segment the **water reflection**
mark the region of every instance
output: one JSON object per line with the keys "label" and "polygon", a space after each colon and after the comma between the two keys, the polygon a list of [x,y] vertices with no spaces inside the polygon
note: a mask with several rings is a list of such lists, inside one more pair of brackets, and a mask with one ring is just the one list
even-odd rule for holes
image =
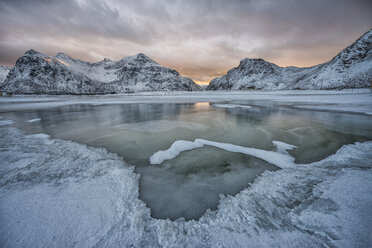
{"label": "water reflection", "polygon": [[194,104],[194,111],[198,112],[201,111],[206,111],[210,109],[210,103],[208,102],[197,102],[195,103]]}

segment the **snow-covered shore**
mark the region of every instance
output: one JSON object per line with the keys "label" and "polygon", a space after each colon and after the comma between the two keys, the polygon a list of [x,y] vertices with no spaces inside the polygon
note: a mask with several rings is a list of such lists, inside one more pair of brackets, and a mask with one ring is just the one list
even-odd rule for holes
{"label": "snow-covered shore", "polygon": [[138,175],[133,172],[133,168],[117,156],[99,148],[94,148],[68,141],[52,139],[47,135],[27,135],[18,129],[5,126],[0,128],[0,221],[0,246],[5,247],[180,247],[321,247],[327,246],[344,247],[367,247],[372,241],[370,235],[372,219],[372,141],[342,146],[334,155],[316,163],[286,168],[273,172],[267,171],[262,174],[248,187],[235,196],[221,196],[217,211],[207,211],[199,221],[186,221],[181,218],[175,221],[155,219],[150,216],[150,210],[139,198]]}

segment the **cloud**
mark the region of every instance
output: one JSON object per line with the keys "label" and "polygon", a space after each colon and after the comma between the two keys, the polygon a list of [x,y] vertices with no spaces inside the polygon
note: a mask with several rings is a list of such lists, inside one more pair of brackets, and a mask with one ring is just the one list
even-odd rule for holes
{"label": "cloud", "polygon": [[0,5],[0,63],[12,66],[17,58],[30,48],[52,55],[62,51],[74,57],[90,61],[96,61],[105,57],[116,59],[142,52],[147,54],[161,64],[177,69],[184,75],[189,76],[198,81],[208,81],[212,78],[225,72],[230,68],[237,65],[243,57],[260,57],[283,66],[289,65],[308,66],[327,61],[365,32],[372,27],[372,2],[364,0],[327,0],[299,1],[291,0],[233,1],[214,0],[196,1],[198,0],[181,1],[129,0],[125,1],[113,0],[102,1],[94,0],[34,0],[1,0]]}

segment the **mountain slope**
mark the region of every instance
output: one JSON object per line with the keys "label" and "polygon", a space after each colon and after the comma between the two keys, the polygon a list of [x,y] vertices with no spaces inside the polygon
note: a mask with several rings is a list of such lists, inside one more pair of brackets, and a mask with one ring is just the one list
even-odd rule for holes
{"label": "mountain slope", "polygon": [[0,88],[1,86],[4,82],[10,70],[10,69],[4,66],[0,65]]}
{"label": "mountain slope", "polygon": [[369,87],[372,80],[372,29],[362,36],[351,45],[342,51],[329,62],[311,67],[304,68],[292,67],[280,67],[274,64],[261,59],[243,59],[237,68],[230,69],[226,75],[212,80],[206,90],[232,90],[253,89],[272,90],[295,89],[329,89],[352,88],[360,88]]}
{"label": "mountain slope", "polygon": [[62,53],[58,53],[55,57],[45,55],[33,50],[28,50],[24,55],[18,59],[15,66],[10,72],[3,85],[1,90],[9,93],[26,94],[96,94],[121,93],[138,91],[179,90],[200,90],[199,86],[195,84],[192,80],[181,76],[177,71],[161,66],[145,55],[140,53],[134,56],[124,58],[118,61],[112,61],[108,59],[95,63],[91,63],[76,59]]}

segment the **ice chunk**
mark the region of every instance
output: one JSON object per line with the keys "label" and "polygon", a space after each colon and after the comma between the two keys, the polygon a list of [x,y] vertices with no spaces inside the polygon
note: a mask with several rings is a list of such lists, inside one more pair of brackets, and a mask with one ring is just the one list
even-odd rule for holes
{"label": "ice chunk", "polygon": [[31,119],[24,122],[30,122],[28,123],[36,122],[42,120],[39,118],[34,118],[36,119]]}
{"label": "ice chunk", "polygon": [[168,150],[159,151],[153,154],[150,158],[150,163],[153,164],[161,164],[163,161],[172,159],[179,155],[181,152],[198,148],[203,147],[204,145],[198,142],[194,142],[182,140],[178,140],[173,143],[170,148],[166,149]]}
{"label": "ice chunk", "polygon": [[275,141],[274,145],[275,144],[278,148],[278,152],[246,147],[241,146],[232,144],[216,142],[202,139],[197,139],[193,142],[189,141],[180,140],[173,143],[169,149],[163,151],[159,151],[153,154],[150,158],[150,164],[161,164],[163,161],[172,159],[179,155],[181,152],[193,149],[202,147],[205,145],[216,147],[225,150],[225,151],[241,153],[253,156],[259,158],[280,168],[287,168],[295,166],[294,158],[286,152],[286,150],[295,148],[295,146],[287,144],[283,142]]}
{"label": "ice chunk", "polygon": [[279,141],[272,141],[272,142],[277,148],[278,152],[283,153],[287,153],[287,150],[291,150],[297,148],[296,146],[289,144]]}
{"label": "ice chunk", "polygon": [[220,108],[240,108],[251,109],[252,107],[248,105],[244,105],[232,104],[213,104],[212,106]]}

